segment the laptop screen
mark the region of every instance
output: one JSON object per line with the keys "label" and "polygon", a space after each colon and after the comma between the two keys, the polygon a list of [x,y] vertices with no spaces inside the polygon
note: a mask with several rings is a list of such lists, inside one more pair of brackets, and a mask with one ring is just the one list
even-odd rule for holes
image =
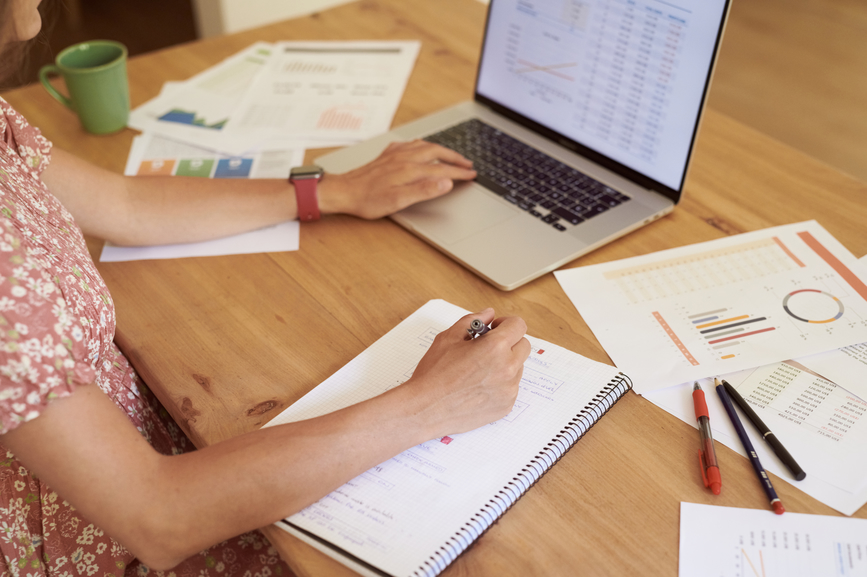
{"label": "laptop screen", "polygon": [[475,94],[578,144],[578,152],[596,151],[591,157],[616,170],[624,166],[677,192],[681,189],[724,18],[727,0],[492,0]]}

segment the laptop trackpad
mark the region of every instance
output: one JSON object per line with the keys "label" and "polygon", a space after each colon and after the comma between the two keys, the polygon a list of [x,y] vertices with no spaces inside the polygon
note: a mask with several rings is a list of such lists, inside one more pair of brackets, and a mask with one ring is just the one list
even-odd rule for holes
{"label": "laptop trackpad", "polygon": [[442,197],[414,205],[394,215],[395,220],[407,227],[420,232],[445,244],[452,244],[521,214],[519,210],[492,196],[476,183],[466,183],[460,185],[450,193]]}

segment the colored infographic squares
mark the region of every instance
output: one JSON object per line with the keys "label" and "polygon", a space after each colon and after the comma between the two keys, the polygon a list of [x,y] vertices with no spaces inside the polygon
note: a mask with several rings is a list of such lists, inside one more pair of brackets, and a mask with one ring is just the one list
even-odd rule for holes
{"label": "colored infographic squares", "polygon": [[172,175],[175,164],[175,160],[149,160],[141,162],[137,175],[143,176],[154,175]]}
{"label": "colored infographic squares", "polygon": [[176,175],[181,176],[191,176],[209,178],[214,165],[214,159],[182,159],[179,163]]}
{"label": "colored infographic squares", "polygon": [[217,168],[214,174],[214,178],[248,178],[252,169],[253,159],[249,158],[231,158],[227,159],[221,159],[218,161]]}

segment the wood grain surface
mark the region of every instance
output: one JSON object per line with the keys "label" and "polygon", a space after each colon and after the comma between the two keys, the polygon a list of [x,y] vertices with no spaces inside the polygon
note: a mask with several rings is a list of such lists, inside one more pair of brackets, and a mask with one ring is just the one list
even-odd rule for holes
{"label": "wood grain surface", "polygon": [[[147,383],[197,445],[204,446],[258,428],[318,384],[431,298],[442,298],[472,311],[493,305],[498,314],[518,314],[527,320],[531,334],[603,362],[611,362],[551,274],[511,292],[500,292],[389,220],[367,222],[339,215],[303,225],[299,252],[99,264],[118,308],[117,341]],[[696,460],[697,431],[630,392],[521,500],[444,573],[449,576],[604,575],[675,576],[678,564],[679,505],[681,501],[763,509],[768,505],[747,460],[721,445],[718,454],[724,479],[723,494],[715,497],[703,488]],[[781,224],[816,219],[858,256],[867,253],[867,186],[719,113],[708,110],[698,140],[683,202],[671,215],[567,265],[571,267],[628,257]],[[230,36],[196,42],[133,59],[128,67],[134,106],[156,95],[164,81],[185,79],[258,40],[319,39],[421,39],[422,50],[394,123],[398,124],[471,97],[486,7],[467,0],[363,0],[318,14]],[[36,85],[3,95],[59,146],[117,172],[123,168],[133,131],[101,138],[83,133],[75,118]],[[355,574],[274,527],[265,530],[299,576]],[[789,512],[839,514],[776,477],[775,486]],[[867,519],[864,507],[855,516]]]}

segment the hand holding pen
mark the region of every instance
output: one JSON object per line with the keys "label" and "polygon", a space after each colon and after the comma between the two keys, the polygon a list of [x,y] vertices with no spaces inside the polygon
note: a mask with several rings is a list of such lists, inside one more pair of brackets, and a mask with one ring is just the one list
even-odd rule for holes
{"label": "hand holding pen", "polygon": [[472,320],[470,328],[466,329],[469,336],[469,339],[473,339],[482,336],[490,330],[490,326],[486,324],[480,319]]}
{"label": "hand holding pen", "polygon": [[[427,439],[464,432],[498,420],[509,413],[519,392],[524,363],[532,350],[526,335],[527,325],[520,317],[496,317],[493,309],[486,309],[477,313],[466,315],[450,327],[440,332],[430,345],[413,372],[412,377],[401,386],[390,389],[386,394],[403,389],[405,394],[410,394],[413,406],[419,408],[416,417],[429,425],[426,429]],[[469,340],[467,329],[471,328],[473,319],[492,327],[484,337]]]}

